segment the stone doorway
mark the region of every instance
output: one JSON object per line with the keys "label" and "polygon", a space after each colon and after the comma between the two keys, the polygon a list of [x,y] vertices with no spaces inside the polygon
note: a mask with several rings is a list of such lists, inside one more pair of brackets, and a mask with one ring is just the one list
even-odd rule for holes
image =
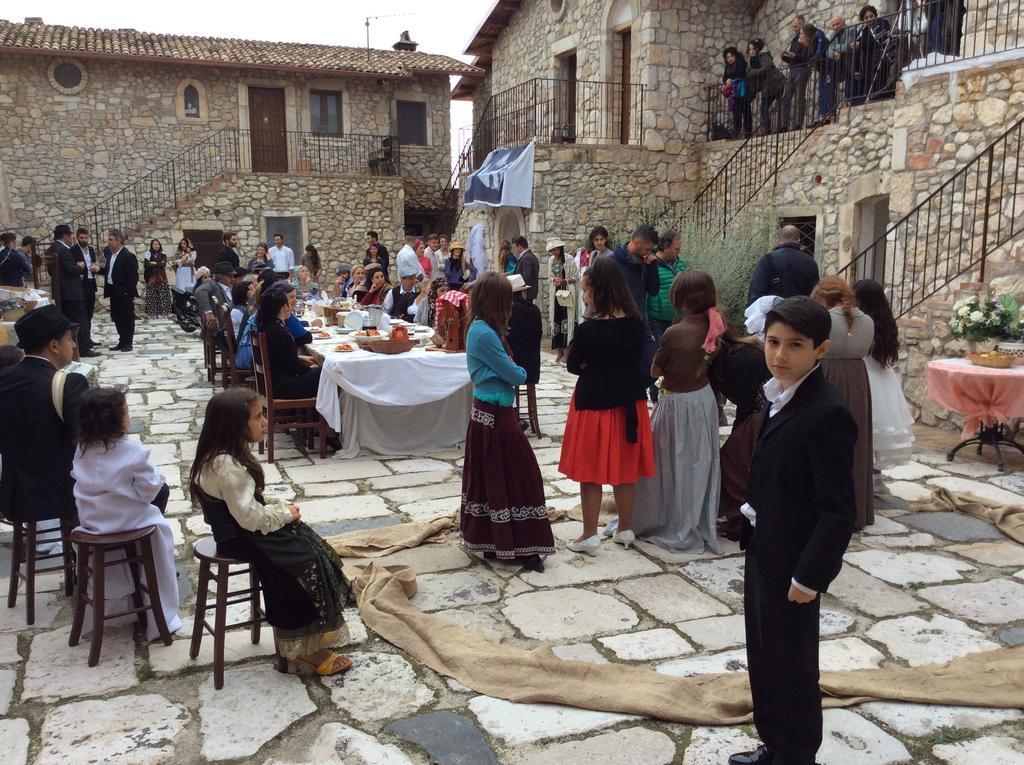
{"label": "stone doorway", "polygon": [[217,229],[185,229],[183,233],[183,237],[190,240],[197,255],[196,263],[197,267],[206,266],[212,270],[218,252],[223,245],[223,230]]}

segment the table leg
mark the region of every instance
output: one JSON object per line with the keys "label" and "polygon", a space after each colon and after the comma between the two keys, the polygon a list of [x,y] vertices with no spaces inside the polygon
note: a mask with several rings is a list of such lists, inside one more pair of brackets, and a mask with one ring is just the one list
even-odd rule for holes
{"label": "table leg", "polygon": [[1004,469],[1004,462],[1000,446],[1004,445],[1013,447],[1024,455],[1024,445],[1017,442],[1007,437],[1005,431],[1005,425],[1000,423],[993,426],[982,426],[977,435],[961,442],[947,453],[947,461],[953,461],[956,454],[961,450],[971,445],[976,445],[978,455],[982,453],[983,446],[990,445],[996,450],[997,468],[1001,473]]}

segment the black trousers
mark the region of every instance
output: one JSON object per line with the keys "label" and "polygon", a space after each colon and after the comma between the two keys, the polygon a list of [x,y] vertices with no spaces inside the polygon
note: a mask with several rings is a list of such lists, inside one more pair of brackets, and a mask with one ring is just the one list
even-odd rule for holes
{"label": "black trousers", "polygon": [[788,601],[789,576],[764,578],[755,557],[756,531],[755,538],[748,544],[745,557],[744,603],[748,669],[754,709],[754,723],[762,742],[776,753],[772,765],[814,765],[816,753],[822,741],[822,712],[819,685],[819,624],[820,596],[810,603],[798,604]]}
{"label": "black trousers", "polygon": [[131,346],[133,342],[135,327],[134,300],[132,296],[127,296],[117,293],[110,293],[110,314],[118,334],[120,346]]}
{"label": "black trousers", "polygon": [[88,346],[83,344],[83,329],[88,333],[88,320],[86,308],[86,304],[84,300],[72,300],[62,299],[60,305],[61,311],[67,319],[71,322],[79,325],[77,337],[75,338],[81,350],[85,350]]}
{"label": "black trousers", "polygon": [[94,344],[91,335],[91,326],[94,314],[97,289],[95,279],[84,279],[83,283],[85,310],[86,319],[79,330],[79,346],[83,348],[87,348]]}

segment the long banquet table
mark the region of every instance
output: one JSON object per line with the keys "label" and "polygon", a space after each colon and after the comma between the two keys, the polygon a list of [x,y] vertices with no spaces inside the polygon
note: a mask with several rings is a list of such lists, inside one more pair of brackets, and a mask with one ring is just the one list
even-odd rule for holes
{"label": "long banquet table", "polygon": [[472,403],[472,388],[464,353],[432,352],[420,347],[398,355],[385,355],[362,350],[335,352],[334,347],[340,343],[356,344],[350,337],[333,333],[330,340],[314,340],[311,349],[323,367],[317,398],[317,408],[329,425],[341,434],[342,457],[354,457],[363,452],[391,455],[421,454],[453,447],[464,441]]}

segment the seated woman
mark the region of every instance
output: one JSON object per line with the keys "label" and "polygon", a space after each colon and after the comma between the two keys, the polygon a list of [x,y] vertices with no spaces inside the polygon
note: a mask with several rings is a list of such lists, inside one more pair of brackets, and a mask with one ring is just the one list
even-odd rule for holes
{"label": "seated woman", "polygon": [[391,286],[388,282],[382,268],[372,263],[366,270],[368,277],[369,287],[358,299],[359,303],[364,306],[375,305],[382,305],[385,297]]}
{"label": "seated woman", "polygon": [[292,315],[288,295],[281,289],[271,289],[263,295],[256,316],[256,327],[258,332],[266,334],[268,358],[263,361],[269,368],[272,378],[275,398],[296,399],[316,397],[321,369],[310,356],[299,356],[296,342],[285,325],[285,321]]}
{"label": "seated woman", "polygon": [[189,479],[191,498],[201,506],[220,552],[252,563],[261,581],[268,620],[274,630],[278,652],[289,661],[291,671],[306,669],[321,675],[335,675],[352,667],[351,659],[329,650],[344,622],[342,613],[349,596],[349,585],[342,572],[342,562],[323,539],[301,521],[299,508],[274,498],[263,500],[264,473],[251,453],[250,444],[263,439],[265,424],[258,395],[248,388],[232,388],[211,398],[206,408],[205,417]]}
{"label": "seated woman", "polygon": [[320,291],[319,284],[313,280],[310,269],[307,265],[301,265],[297,272],[293,284],[296,288],[303,299],[319,296]]}
{"label": "seated woman", "polygon": [[341,297],[352,300],[357,300],[368,290],[366,266],[356,264],[352,269],[351,275],[341,292]]}
{"label": "seated woman", "polygon": [[450,289],[461,290],[465,285],[474,281],[477,277],[477,271],[474,265],[465,259],[465,245],[460,241],[455,240],[451,243],[448,257],[444,260],[444,277]]}
{"label": "seated woman", "polygon": [[255,284],[245,281],[237,281],[232,288],[232,301],[231,318],[235,339],[237,344],[239,337],[239,333],[243,326],[248,316],[250,308],[250,302],[255,292]]}
{"label": "seated woman", "polygon": [[[97,388],[82,394],[78,409],[78,443],[73,462],[74,493],[79,517],[78,529],[93,534],[113,534],[154,526],[157,530],[151,537],[161,609],[169,632],[176,632],[181,626],[172,528],[163,515],[169,497],[169,489],[162,474],[149,458],[149,450],[140,443],[127,437],[130,419],[125,392],[112,388]],[[134,583],[127,563],[107,568],[105,583],[106,613],[115,613],[133,608]],[[147,638],[153,640],[159,636],[154,619],[147,618]],[[87,632],[93,621],[87,616],[85,623]]]}
{"label": "seated woman", "polygon": [[442,278],[431,281],[428,289],[421,289],[415,301],[416,306],[415,323],[422,326],[435,327],[437,312],[436,304],[438,296],[449,290],[447,281]]}
{"label": "seated woman", "polygon": [[[287,298],[291,313],[284,323],[294,341],[296,347],[302,346],[312,342],[312,335],[309,331],[294,314],[297,301],[296,291],[293,285],[286,281],[275,281],[260,296],[259,303],[264,295],[273,289],[282,292]],[[257,312],[254,311],[244,326],[242,336],[237,338],[238,348],[236,355],[236,366],[240,369],[252,370],[252,359],[251,334],[257,327]]]}
{"label": "seated woman", "polygon": [[333,299],[339,299],[343,297],[343,292],[350,279],[352,271],[352,267],[347,264],[342,264],[337,267],[336,276],[329,290],[329,297]]}
{"label": "seated woman", "polygon": [[379,251],[379,244],[375,243],[370,243],[367,248],[363,262],[363,266],[367,267],[372,264],[377,264],[383,268],[383,261]]}
{"label": "seated woman", "polygon": [[203,284],[209,281],[210,277],[210,268],[203,266],[195,270],[195,281],[191,288],[191,292],[194,294],[196,290]]}

